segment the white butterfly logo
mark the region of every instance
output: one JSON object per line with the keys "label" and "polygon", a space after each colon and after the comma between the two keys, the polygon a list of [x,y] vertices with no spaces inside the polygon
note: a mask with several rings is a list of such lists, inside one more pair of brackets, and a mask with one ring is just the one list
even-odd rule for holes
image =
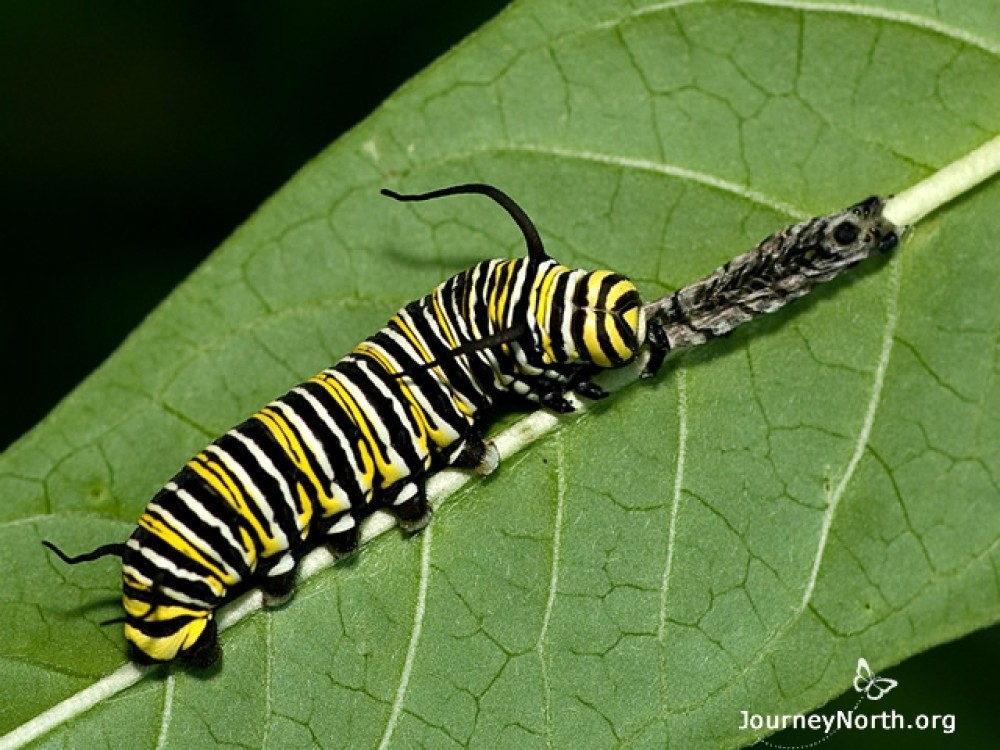
{"label": "white butterfly logo", "polygon": [[854,689],[859,693],[864,693],[867,698],[874,701],[879,700],[899,684],[895,680],[881,677],[873,674],[866,659],[859,658],[857,666],[857,673],[853,681]]}

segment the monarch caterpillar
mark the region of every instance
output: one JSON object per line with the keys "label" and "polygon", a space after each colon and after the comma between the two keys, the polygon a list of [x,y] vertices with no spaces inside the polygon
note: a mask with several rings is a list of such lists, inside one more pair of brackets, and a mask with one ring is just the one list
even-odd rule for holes
{"label": "monarch caterpillar", "polygon": [[531,220],[511,198],[493,186],[472,183],[409,196],[383,189],[382,193],[399,201],[420,201],[464,193],[484,194],[504,208],[521,230],[529,253],[524,259],[484,261],[448,279],[428,295],[405,306],[387,324],[338,363],[285,394],[206,447],[153,497],[130,538],[72,558],[48,541],[42,543],[71,565],[110,555],[122,557],[125,635],[138,661],[165,662],[180,657],[198,666],[210,666],[221,657],[213,611],[221,604],[251,586],[260,585],[267,603],[281,603],[291,594],[297,562],[306,551],[326,541],[340,555],[357,548],[360,521],[379,507],[390,510],[406,533],[418,532],[431,518],[423,487],[429,474],[448,465],[490,474],[499,462],[496,448],[482,439],[481,424],[496,400],[511,393],[559,412],[573,411],[569,390],[595,400],[608,394],[589,379],[597,370],[625,365],[648,343],[650,355],[641,375],[655,375],[669,352],[725,335],[746,320],[778,309],[878,251],[888,251],[898,243],[898,229],[882,215],[885,201],[875,196],[839,212],[787,226],[701,280],[644,306],[632,281],[611,271],[570,270],[549,257]]}
{"label": "monarch caterpillar", "polygon": [[447,280],[428,295],[405,306],[385,326],[333,366],[274,401],[200,451],[151,499],[130,538],[72,558],[48,541],[42,543],[71,565],[110,555],[122,558],[124,633],[138,662],[167,662],[179,657],[197,666],[209,666],[221,658],[214,609],[243,590],[259,584],[268,603],[280,603],[292,594],[296,565],[306,551],[326,541],[337,554],[350,554],[358,545],[360,521],[379,507],[393,512],[404,532],[417,532],[431,519],[424,486],[429,474],[446,466],[467,467],[486,475],[498,465],[497,450],[482,438],[481,421],[497,400],[509,392],[559,412],[574,410],[565,394],[571,390],[596,400],[608,394],[588,379],[598,368],[616,367],[632,360],[645,339],[645,318],[639,295],[631,281],[610,271],[570,270],[549,257],[531,220],[508,195],[486,184],[465,184],[421,194],[382,193],[399,201],[420,201],[463,193],[485,194],[505,209],[522,231],[528,250],[527,258],[483,261]]}

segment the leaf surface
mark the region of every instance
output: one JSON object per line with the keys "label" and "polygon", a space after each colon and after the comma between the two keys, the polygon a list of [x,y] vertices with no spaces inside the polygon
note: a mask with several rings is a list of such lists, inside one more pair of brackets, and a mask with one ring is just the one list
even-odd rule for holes
{"label": "leaf surface", "polygon": [[[224,634],[225,666],[211,677],[158,672],[83,714],[66,713],[38,745],[191,747],[219,743],[255,746],[738,747],[757,738],[738,730],[741,712],[806,712],[848,688],[859,655],[878,669],[1000,619],[1000,392],[997,385],[1000,255],[993,252],[1000,187],[995,180],[921,222],[890,260],[873,262],[795,305],[672,362],[655,384],[629,385],[444,503],[429,532],[405,541],[393,532],[304,583],[287,609],[256,614]],[[631,276],[650,300],[698,278],[794,218],[831,211],[868,195],[896,193],[995,135],[1000,116],[1000,19],[991,0],[941,6],[912,0],[866,4],[523,1],[425,71],[300,172],[161,305],[106,363],[0,459],[0,555],[3,565],[0,731],[8,731],[113,673],[125,661],[121,631],[97,624],[120,613],[114,560],[69,569],[45,554],[38,542],[47,538],[74,552],[128,536],[147,499],[191,454],[266,401],[336,360],[403,304],[474,261],[523,252],[516,232],[497,208],[473,196],[403,207],[377,195],[382,185],[417,191],[465,181],[490,181],[512,194],[534,216],[551,254],[569,265],[612,268]]]}

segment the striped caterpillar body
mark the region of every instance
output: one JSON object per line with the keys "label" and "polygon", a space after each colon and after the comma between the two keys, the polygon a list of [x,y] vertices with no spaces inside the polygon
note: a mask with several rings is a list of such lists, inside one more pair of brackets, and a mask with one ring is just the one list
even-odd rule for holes
{"label": "striped caterpillar body", "polygon": [[70,565],[110,555],[122,557],[124,633],[136,661],[165,662],[180,658],[198,666],[209,666],[221,658],[214,613],[221,604],[257,584],[270,604],[283,602],[292,593],[297,562],[310,549],[327,542],[338,555],[350,554],[358,545],[360,521],[377,508],[389,509],[405,532],[419,531],[431,518],[424,491],[427,476],[449,465],[490,473],[498,463],[497,449],[482,439],[482,421],[499,398],[512,394],[559,412],[573,411],[567,391],[598,399],[607,394],[588,378],[598,370],[631,362],[645,339],[645,317],[637,290],[630,280],[609,271],[570,270],[548,257],[530,219],[506,194],[486,184],[466,184],[417,195],[385,194],[398,200],[417,201],[464,193],[487,195],[506,210],[523,232],[529,253],[524,259],[484,261],[448,279],[428,295],[405,306],[381,329],[336,364],[269,404],[198,453],[152,498],[129,539],[71,558],[49,542],[42,542]]}
{"label": "striped caterpillar body", "polygon": [[381,192],[403,202],[467,193],[486,195],[504,208],[522,231],[529,253],[524,259],[484,261],[450,278],[426,296],[405,306],[380,330],[337,363],[270,404],[205,448],[154,496],[130,538],[72,558],[47,541],[42,543],[71,565],[110,555],[122,557],[125,635],[138,661],[165,662],[179,658],[206,667],[221,658],[213,612],[225,601],[258,584],[268,604],[280,603],[291,595],[297,563],[306,552],[324,542],[344,556],[358,547],[360,521],[379,508],[390,510],[406,533],[416,532],[431,520],[424,489],[429,474],[451,465],[489,474],[498,464],[497,450],[482,438],[482,424],[499,398],[512,395],[559,412],[573,411],[569,390],[595,400],[608,394],[588,379],[597,371],[631,362],[644,344],[650,349],[642,377],[655,375],[669,353],[722,336],[756,316],[777,310],[877,252],[887,252],[897,244],[900,230],[883,216],[884,200],[875,196],[834,214],[808,219],[780,230],[703,279],[644,306],[632,281],[610,271],[570,270],[548,257],[530,219],[508,195],[489,185],[465,184],[417,195]]}

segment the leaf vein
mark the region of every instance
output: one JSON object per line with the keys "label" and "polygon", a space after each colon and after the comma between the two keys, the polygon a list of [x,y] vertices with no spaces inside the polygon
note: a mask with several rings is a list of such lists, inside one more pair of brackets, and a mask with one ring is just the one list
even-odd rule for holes
{"label": "leaf vein", "polygon": [[411,636],[407,649],[402,672],[388,721],[379,746],[379,750],[384,750],[388,747],[402,711],[422,630],[426,609],[427,592],[430,573],[430,559],[433,523],[424,530],[421,549],[421,560],[420,575]]}
{"label": "leaf vein", "polygon": [[[894,22],[932,32],[944,37],[976,47],[995,56],[1000,56],[1000,45],[986,38],[943,22],[908,12],[869,6],[830,2],[823,3],[803,2],[799,0],[738,0],[742,4],[795,10],[804,13],[822,13],[861,17]],[[705,5],[709,0],[671,0],[639,9],[603,26],[619,25],[624,22],[647,15],[651,15],[689,5]]]}
{"label": "leaf vein", "polygon": [[858,465],[866,450],[882,395],[886,373],[893,349],[899,314],[898,305],[901,281],[901,257],[897,255],[890,264],[890,286],[887,296],[886,324],[878,360],[876,365],[870,398],[853,452],[840,480],[829,497],[812,566],[802,598],[795,612],[795,618],[804,612],[813,595],[833,520],[848,485],[854,476]]}
{"label": "leaf vein", "polygon": [[536,644],[536,649],[540,664],[543,692],[543,714],[545,725],[545,738],[547,747],[553,747],[552,736],[551,685],[549,677],[545,649],[549,625],[557,594],[559,578],[559,564],[561,545],[561,537],[566,491],[565,443],[558,432],[555,440],[557,455],[557,499],[552,542],[552,561],[548,593],[543,616],[542,624]]}

